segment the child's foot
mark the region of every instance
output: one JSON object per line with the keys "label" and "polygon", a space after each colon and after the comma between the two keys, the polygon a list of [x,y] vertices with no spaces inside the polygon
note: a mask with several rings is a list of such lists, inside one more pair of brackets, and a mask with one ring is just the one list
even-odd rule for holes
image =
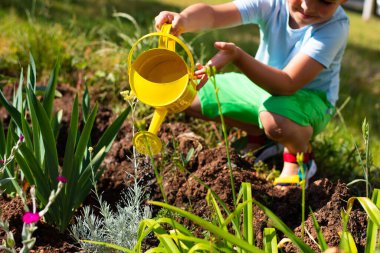
{"label": "child's foot", "polygon": [[315,175],[316,171],[317,171],[317,167],[314,160],[312,155],[311,146],[309,146],[308,152],[304,154],[303,164],[304,174],[302,174],[300,166],[298,164],[297,159],[295,154],[288,153],[284,152],[283,156],[284,162],[284,167],[279,177],[275,179],[274,184],[276,186],[288,186],[293,185],[298,186],[304,183],[308,186],[308,180]]}

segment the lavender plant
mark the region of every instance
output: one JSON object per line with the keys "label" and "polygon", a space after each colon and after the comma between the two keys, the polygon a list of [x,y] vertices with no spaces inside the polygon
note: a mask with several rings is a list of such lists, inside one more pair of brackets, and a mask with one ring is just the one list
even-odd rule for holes
{"label": "lavender plant", "polygon": [[[100,164],[110,148],[123,122],[129,114],[130,109],[126,108],[105,131],[94,148],[94,157],[90,162],[88,148],[90,141],[91,131],[93,127],[98,109],[97,104],[92,110],[89,106],[89,96],[87,88],[83,96],[82,107],[84,125],[83,129],[79,130],[79,108],[78,95],[74,100],[62,166],[58,163],[57,138],[60,127],[60,113],[54,113],[53,104],[55,96],[59,69],[59,64],[56,65],[52,72],[47,86],[44,90],[42,102],[37,98],[36,73],[35,63],[32,56],[30,56],[30,64],[28,68],[27,83],[25,88],[26,98],[16,107],[6,100],[4,96],[0,91],[0,103],[6,108],[18,130],[22,132],[25,140],[19,147],[18,151],[14,154],[15,160],[20,167],[26,179],[30,185],[37,185],[36,197],[40,205],[47,206],[50,192],[57,187],[57,178],[67,181],[63,192],[51,207],[46,215],[47,222],[56,226],[61,232],[67,227],[76,209],[90,192],[92,186],[91,179],[92,172],[99,178],[104,169],[99,169]],[[28,114],[30,117],[30,121],[26,119]]]}
{"label": "lavender plant", "polygon": [[[132,163],[134,170],[134,174],[129,175],[134,181],[133,185],[129,187],[122,194],[122,198],[116,207],[116,211],[112,211],[110,205],[104,200],[97,190],[94,174],[93,177],[93,186],[95,195],[98,201],[100,214],[99,216],[95,215],[93,209],[89,206],[84,207],[82,215],[76,218],[76,224],[70,227],[71,233],[81,246],[87,252],[109,252],[108,248],[101,245],[85,242],[81,240],[94,241],[100,241],[106,243],[118,245],[129,248],[134,248],[138,240],[137,235],[140,221],[151,218],[151,210],[149,206],[142,206],[145,199],[145,191],[138,179],[138,170],[141,169],[138,155],[133,147],[132,157],[127,157]],[[137,100],[131,91],[124,91],[121,94],[129,105],[132,111],[132,120],[134,123],[134,118],[135,108]],[[134,133],[134,125],[132,129]]]}

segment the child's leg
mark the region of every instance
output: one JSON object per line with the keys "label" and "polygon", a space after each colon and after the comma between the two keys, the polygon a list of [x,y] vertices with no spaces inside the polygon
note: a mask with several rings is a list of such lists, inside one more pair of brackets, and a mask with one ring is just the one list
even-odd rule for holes
{"label": "child's leg", "polygon": [[[263,146],[267,142],[267,138],[265,135],[264,130],[257,125],[251,123],[247,123],[240,121],[224,116],[224,120],[227,125],[232,127],[236,127],[246,132],[248,136],[248,143],[247,147],[251,150],[257,150]],[[197,95],[192,104],[186,111],[187,114],[193,117],[198,118],[209,121],[212,121],[220,123],[220,116],[212,118],[207,117],[202,114],[201,104],[200,100]]]}
{"label": "child's leg", "polygon": [[[285,147],[284,152],[295,154],[300,153],[306,153],[308,149],[309,142],[313,134],[313,128],[310,126],[302,126],[287,118],[283,116],[273,113],[266,111],[261,111],[260,114],[260,119],[262,123],[266,135],[271,139],[284,145]],[[293,175],[297,175],[298,171],[298,165],[294,163],[284,162],[284,166],[282,171],[280,177]]]}
{"label": "child's leg", "polygon": [[[225,123],[230,126],[239,128],[240,129],[247,132],[248,135],[255,136],[260,136],[264,134],[264,131],[257,125],[240,121],[224,116]],[[197,95],[192,104],[186,111],[187,114],[191,116],[205,120],[217,122],[220,122],[220,116],[211,119],[207,117],[205,117],[202,113],[200,100],[198,96]]]}

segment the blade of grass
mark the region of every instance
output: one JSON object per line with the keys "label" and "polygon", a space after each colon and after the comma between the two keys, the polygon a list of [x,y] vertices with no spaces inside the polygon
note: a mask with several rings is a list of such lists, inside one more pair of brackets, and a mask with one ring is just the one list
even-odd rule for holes
{"label": "blade of grass", "polygon": [[248,202],[248,204],[244,207],[243,212],[243,238],[248,241],[249,244],[254,245],[254,240],[253,219],[253,207],[251,203],[252,203],[252,193],[251,184],[249,183],[242,183],[241,189],[243,193],[243,202]]}
{"label": "blade of grass", "polygon": [[[365,253],[370,253],[375,252],[376,246],[376,242],[379,232],[379,226],[375,225],[373,221],[370,219],[368,220],[367,229],[367,240],[365,248]],[[378,189],[374,189],[372,196],[372,201],[379,209],[380,207],[380,190]]]}
{"label": "blade of grass", "polygon": [[94,241],[86,240],[82,240],[80,241],[85,242],[87,243],[99,245],[110,248],[122,251],[122,252],[133,253],[134,251],[128,249],[114,244],[104,242]]}
{"label": "blade of grass", "polygon": [[289,238],[303,253],[314,253],[314,251],[306,244],[299,238],[295,235],[291,229],[278,217],[270,210],[260,203],[254,199],[253,198],[253,203],[258,206],[261,210],[263,210],[266,215],[272,220],[273,224],[273,226],[285,234],[285,236]]}
{"label": "blade of grass", "polygon": [[191,220],[200,226],[209,231],[215,235],[223,239],[232,243],[237,246],[242,248],[248,251],[253,253],[258,252],[263,253],[263,251],[258,248],[239,238],[229,233],[226,233],[218,227],[207,221],[199,217],[181,209],[164,203],[153,201],[148,201],[148,203],[162,207],[177,213]]}
{"label": "blade of grass", "polygon": [[263,241],[265,253],[278,253],[277,240],[276,232],[274,228],[264,228],[263,237],[264,235]]}
{"label": "blade of grass", "polygon": [[380,227],[380,211],[379,209],[369,198],[365,197],[352,197],[348,200],[347,207],[347,214],[349,215],[350,212],[353,206],[354,201],[357,200],[358,200],[361,205],[369,217],[376,226]]}
{"label": "blade of grass", "polygon": [[321,230],[318,222],[311,208],[310,209],[310,214],[311,214],[314,226],[315,229],[317,233],[317,236],[319,244],[318,244],[322,252],[324,252],[328,247],[325,239],[323,234]]}
{"label": "blade of grass", "polygon": [[351,234],[351,233],[347,232],[343,232],[341,236],[341,240],[339,246],[340,249],[344,250],[345,253],[357,253],[358,251],[354,240]]}

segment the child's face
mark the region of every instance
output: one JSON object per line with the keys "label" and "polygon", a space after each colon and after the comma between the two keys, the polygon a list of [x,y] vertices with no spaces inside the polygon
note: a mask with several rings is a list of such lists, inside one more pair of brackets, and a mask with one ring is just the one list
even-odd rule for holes
{"label": "child's face", "polygon": [[289,9],[290,15],[290,23],[289,25],[293,28],[300,28],[307,25],[311,25],[329,20],[333,15],[340,4],[344,3],[347,0],[288,0]]}

